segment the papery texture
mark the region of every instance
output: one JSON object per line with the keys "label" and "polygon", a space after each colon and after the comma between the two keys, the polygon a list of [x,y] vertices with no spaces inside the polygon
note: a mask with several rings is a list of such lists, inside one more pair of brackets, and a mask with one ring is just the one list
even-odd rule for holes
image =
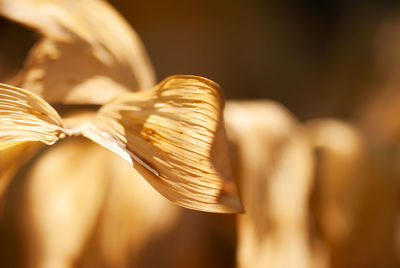
{"label": "papery texture", "polygon": [[[236,212],[241,210],[241,205],[237,195],[235,185],[230,176],[223,176],[216,165],[222,165],[212,160],[215,153],[215,142],[226,142],[218,135],[224,135],[218,128],[222,115],[223,101],[217,84],[204,78],[193,76],[173,76],[165,80],[153,89],[137,93],[124,94],[102,108],[92,122],[81,127],[82,134],[117,154],[138,170],[158,191],[172,201],[185,207],[206,211],[223,212]],[[219,159],[221,163],[229,160]]]}
{"label": "papery texture", "polygon": [[0,84],[0,151],[22,142],[33,141],[40,141],[48,144],[52,144],[56,141],[63,135],[61,119],[53,108],[40,98],[25,90],[3,84]]}
{"label": "papery texture", "polygon": [[154,85],[154,75],[152,67],[145,50],[139,38],[125,20],[107,3],[101,0],[84,0],[80,1],[66,0],[45,1],[41,0],[0,0],[0,14],[17,22],[22,23],[40,33],[42,37],[30,52],[24,68],[16,81],[21,81],[20,86],[34,92],[49,102],[54,102],[86,104],[103,104],[111,99],[120,92],[132,90],[146,89]]}
{"label": "papery texture", "polygon": [[68,127],[65,128],[58,114],[48,103],[29,91],[5,85],[0,86],[0,143],[2,149],[27,141],[39,141],[49,144],[67,136],[83,135],[117,154],[134,167],[162,194],[177,204],[194,209],[217,212],[237,212],[242,210],[235,184],[232,180],[228,155],[222,115],[223,101],[218,85],[204,78],[193,76],[174,76],[165,80],[153,89],[136,93],[121,94],[112,102],[105,105],[96,113],[92,111],[79,113],[65,119]]}

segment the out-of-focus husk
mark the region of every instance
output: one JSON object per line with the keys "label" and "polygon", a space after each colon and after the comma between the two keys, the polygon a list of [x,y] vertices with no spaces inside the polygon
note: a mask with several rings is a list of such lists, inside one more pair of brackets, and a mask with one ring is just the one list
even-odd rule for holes
{"label": "out-of-focus husk", "polygon": [[310,121],[306,124],[310,139],[317,151],[318,163],[316,178],[316,193],[315,208],[320,220],[325,238],[334,243],[343,240],[352,232],[355,219],[359,213],[360,208],[363,196],[365,196],[366,186],[368,184],[367,169],[366,170],[367,152],[366,145],[360,133],[352,126],[346,123],[333,119],[320,119]]}
{"label": "out-of-focus husk", "polygon": [[138,258],[143,250],[152,239],[156,239],[173,228],[181,210],[158,193],[145,181],[139,173],[121,159],[110,152],[105,151],[109,168],[108,175],[107,192],[96,227],[91,235],[86,247],[79,262],[79,267],[126,267],[131,266],[138,267]]}
{"label": "out-of-focus husk", "polygon": [[3,195],[12,179],[17,172],[27,160],[31,158],[32,156],[40,147],[39,143],[35,142],[26,142],[28,143],[23,143],[0,151],[0,216],[3,208]]}
{"label": "out-of-focus husk", "polygon": [[[381,242],[385,240],[390,241],[387,236],[391,235],[394,240],[397,262],[396,267],[400,266],[400,220],[399,209],[395,212],[393,212],[393,205],[400,207],[400,164],[400,122],[399,118],[400,108],[400,93],[399,89],[400,81],[400,14],[397,8],[390,15],[382,19],[375,32],[372,49],[372,52],[375,75],[373,80],[368,84],[369,94],[360,99],[360,104],[357,108],[357,121],[366,135],[369,143],[373,146],[375,158],[379,160],[382,174],[377,176],[385,178],[378,181],[379,185],[374,187],[372,191],[375,202],[370,201],[373,208],[378,207],[380,211],[387,213],[396,213],[397,221],[395,231],[392,232],[392,225],[382,227],[386,229],[385,235],[379,234]],[[378,250],[374,250],[374,254],[368,254],[368,256],[382,256],[381,259],[385,257],[383,245],[373,242]],[[385,204],[393,195],[394,189],[397,197],[392,204]],[[393,251],[392,244],[386,249],[386,253]],[[375,211],[373,219],[378,219]],[[381,198],[378,189],[383,192]],[[380,225],[385,221],[382,219],[379,223]],[[380,228],[377,224],[376,229]],[[393,221],[394,215],[390,221]],[[386,189],[389,187],[390,191]]]}
{"label": "out-of-focus husk", "polygon": [[388,165],[381,157],[380,152],[371,150],[365,138],[358,129],[350,124],[335,119],[318,119],[305,123],[311,141],[317,152],[317,173],[311,207],[313,212],[320,238],[326,243],[329,257],[329,267],[335,268],[358,267],[398,267],[399,263],[395,255],[395,228],[397,221],[398,204],[396,200],[398,195],[395,181]]}
{"label": "out-of-focus husk", "polygon": [[24,198],[21,206],[20,225],[24,235],[23,245],[26,253],[26,266],[33,267],[71,267],[77,260],[84,248],[85,244],[97,221],[104,202],[108,184],[109,175],[108,171],[107,156],[102,148],[86,140],[79,138],[66,141],[51,148],[43,154],[39,156],[26,173],[22,194]]}
{"label": "out-of-focus husk", "polygon": [[[104,265],[112,267],[126,267],[147,243],[150,239],[155,238],[172,226],[178,215],[178,208],[160,195],[132,168],[112,153],[89,141],[81,138],[67,140],[50,148],[25,167],[25,171],[19,173],[11,190],[11,199],[6,200],[7,217],[0,219],[0,231],[3,241],[1,248],[2,252],[10,252],[6,259],[1,253],[1,266],[10,267],[71,267],[77,265],[85,267],[96,267]],[[17,265],[16,260],[22,261]]]}
{"label": "out-of-focus husk", "polygon": [[311,146],[302,128],[297,124],[296,119],[281,106],[269,101],[260,101],[256,102],[228,102],[226,106],[225,115],[228,137],[232,143],[237,153],[236,164],[241,196],[247,214],[238,216],[238,236],[237,261],[239,267],[310,267],[312,264],[308,233],[308,205],[313,176],[314,160]]}
{"label": "out-of-focus husk", "polygon": [[100,0],[84,0],[80,1],[60,0],[21,0],[17,1],[9,0],[0,0],[0,15],[25,25],[41,34],[39,42],[31,49],[24,68],[15,80],[21,82],[17,85],[30,90],[52,103],[87,104],[103,104],[111,99],[120,92],[150,88],[155,83],[154,72],[145,50],[138,36],[128,24],[107,2]]}

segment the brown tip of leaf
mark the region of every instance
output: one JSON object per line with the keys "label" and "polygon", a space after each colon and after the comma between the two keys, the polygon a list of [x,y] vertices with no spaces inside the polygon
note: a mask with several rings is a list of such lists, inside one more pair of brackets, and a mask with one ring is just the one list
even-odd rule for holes
{"label": "brown tip of leaf", "polygon": [[219,197],[218,200],[219,202],[227,207],[232,209],[232,211],[227,211],[227,213],[245,213],[245,211],[242,203],[239,197],[238,198],[238,193],[236,185],[230,182],[224,184]]}

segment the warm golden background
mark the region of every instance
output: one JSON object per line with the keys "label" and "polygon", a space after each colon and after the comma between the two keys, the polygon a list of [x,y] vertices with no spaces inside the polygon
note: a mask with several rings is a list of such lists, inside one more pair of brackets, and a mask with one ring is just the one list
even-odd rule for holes
{"label": "warm golden background", "polygon": [[227,98],[270,98],[282,103],[302,119],[307,119],[317,116],[352,116],[363,99],[370,93],[377,90],[371,84],[373,79],[378,79],[383,71],[382,61],[387,61],[386,65],[395,64],[396,54],[386,55],[384,53],[397,53],[396,47],[399,15],[398,1],[316,1],[312,0],[302,1],[287,0],[281,1],[262,0],[236,1],[223,0],[183,1],[176,0],[168,1],[123,1],[115,0],[111,1],[133,26],[142,38],[149,52],[159,79],[171,74],[184,73],[196,74],[211,78],[221,84]]}
{"label": "warm golden background", "polygon": [[[307,119],[317,116],[352,116],[357,107],[368,94],[377,90],[371,86],[387,67],[382,66],[382,61],[387,60],[386,65],[395,64],[396,54],[389,59],[385,52],[396,52],[395,43],[399,17],[398,1],[316,1],[312,0],[302,1],[286,0],[282,1],[260,0],[233,1],[223,0],[182,1],[178,0],[164,1],[159,0],[139,1],[112,0],[111,2],[136,30],[142,39],[149,53],[157,73],[158,81],[172,74],[195,74],[208,77],[220,83],[228,98],[271,98],[282,103],[302,119]],[[32,37],[22,29],[1,19],[0,34],[12,38],[2,39],[0,56],[8,61],[7,68],[3,62],[0,71],[15,66],[17,58],[21,64],[24,57],[22,51],[26,51],[33,42]]]}

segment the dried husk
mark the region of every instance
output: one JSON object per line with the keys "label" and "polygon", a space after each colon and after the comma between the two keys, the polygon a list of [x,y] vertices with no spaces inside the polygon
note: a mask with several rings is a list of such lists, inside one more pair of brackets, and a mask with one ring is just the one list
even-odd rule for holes
{"label": "dried husk", "polygon": [[61,119],[55,110],[43,100],[30,92],[22,89],[10,86],[4,84],[0,84],[0,151],[23,142],[32,141],[40,141],[50,145],[57,141],[63,133]]}
{"label": "dried husk", "polygon": [[361,134],[351,125],[335,119],[316,119],[306,123],[307,130],[311,141],[317,151],[318,161],[318,168],[316,176],[317,183],[315,204],[318,216],[318,220],[322,221],[322,227],[325,238],[333,243],[337,243],[347,237],[353,231],[355,218],[359,213],[362,199],[365,194],[368,176],[366,172],[367,152],[366,145]]}
{"label": "dried husk", "polygon": [[62,0],[21,0],[17,1],[9,0],[0,0],[0,15],[23,24],[39,33],[41,37],[37,44],[32,48],[26,61],[24,68],[15,80],[21,82],[17,85],[30,90],[51,103],[57,102],[73,104],[103,104],[122,92],[149,88],[155,84],[154,72],[145,50],[138,36],[128,24],[107,2],[100,0],[84,0],[80,1]]}
{"label": "dried husk", "polygon": [[87,241],[85,249],[82,253],[78,262],[80,267],[140,267],[138,264],[138,259],[151,241],[161,237],[170,231],[176,224],[182,209],[170,202],[162,196],[142,178],[140,174],[127,163],[111,152],[104,150],[102,153],[107,155],[107,193],[96,226]]}
{"label": "dried husk", "polygon": [[[5,103],[0,115],[0,142],[4,142],[3,148],[25,141],[41,141],[47,144],[52,144],[57,140],[66,136],[83,135],[115,153],[137,169],[159,192],[172,201],[185,207],[206,211],[219,212],[241,212],[241,204],[236,191],[236,187],[230,175],[227,163],[228,159],[223,160],[223,145],[226,136],[221,128],[223,103],[218,85],[207,79],[194,76],[173,76],[165,80],[153,89],[136,93],[125,93],[101,108],[94,117],[89,116],[88,121],[75,119],[70,128],[63,127],[61,120],[55,110],[43,100],[34,94],[22,89],[3,85],[1,89],[0,102]],[[225,172],[220,172],[222,167]]]}
{"label": "dried husk", "polygon": [[134,167],[162,194],[173,202],[185,207],[199,210],[217,212],[236,212],[241,211],[241,204],[238,198],[235,185],[231,177],[224,177],[212,160],[215,142],[223,132],[217,131],[220,122],[223,105],[218,85],[207,79],[194,76],[173,76],[168,78],[151,90],[121,95],[112,102],[102,107],[92,122],[82,126],[79,131],[85,136],[117,154]]}
{"label": "dried husk", "polygon": [[312,149],[304,132],[293,116],[280,105],[270,101],[244,101],[240,102],[228,102],[226,106],[225,115],[228,137],[232,143],[237,155],[234,166],[238,167],[236,175],[239,179],[239,187],[246,214],[238,216],[238,235],[237,258],[238,267],[302,267],[307,268],[311,266],[312,253],[309,246],[308,219],[309,215],[308,206],[313,177],[314,161]]}
{"label": "dried husk", "polygon": [[[18,175],[16,184],[10,194],[15,197],[7,201],[8,217],[0,221],[2,240],[1,251],[7,251],[7,246],[17,240],[22,248],[12,250],[13,257],[22,260],[21,267],[70,267],[78,265],[85,267],[96,267],[104,265],[111,267],[126,267],[138,255],[149,240],[161,235],[172,227],[178,216],[178,208],[158,193],[131,167],[114,154],[83,138],[73,138],[51,147],[42,153],[29,165],[25,167],[26,171]],[[5,258],[0,260],[1,265],[7,267],[15,267],[15,261]],[[18,235],[12,231],[17,226]],[[9,217],[11,211],[16,217]]]}
{"label": "dried husk", "polygon": [[[1,85],[0,104],[5,103],[4,118],[0,111],[0,158],[5,155],[14,164],[7,173],[7,180],[0,177],[7,184],[23,161],[23,157],[15,161],[23,149],[33,145],[30,141],[40,141],[50,145],[67,136],[84,135],[123,158],[138,170],[140,174],[97,145],[79,138],[67,140],[50,148],[31,163],[22,187],[20,203],[11,202],[15,212],[18,206],[24,215],[16,221],[23,224],[26,254],[23,260],[27,266],[50,267],[61,267],[79,264],[85,266],[108,265],[112,267],[127,267],[128,255],[135,256],[148,240],[167,229],[175,220],[176,208],[161,198],[142,180],[142,176],[166,197],[179,205],[194,209],[215,212],[239,212],[242,208],[230,172],[222,114],[223,102],[218,85],[204,78],[192,76],[177,76],[166,79],[153,89],[135,94],[125,92],[147,89],[154,85],[154,74],[143,46],[133,30],[106,2],[99,0],[70,1],[64,0],[51,1],[25,0],[18,1],[0,0],[0,15],[21,23],[40,33],[41,38],[30,52],[24,68],[14,80],[26,90],[5,85]],[[63,120],[48,103],[81,104],[105,104],[97,114],[92,110],[86,114],[80,112]]]}
{"label": "dried husk", "polygon": [[102,149],[83,138],[68,140],[51,148],[39,156],[26,173],[21,192],[22,200],[19,204],[22,214],[18,223],[24,234],[23,243],[25,254],[25,267],[70,267],[74,264],[84,248],[85,244],[97,221],[105,198],[108,185],[107,158]]}
{"label": "dried husk", "polygon": [[37,149],[41,147],[39,143],[35,142],[27,142],[25,143],[21,143],[15,146],[6,149],[0,150],[0,216],[2,212],[3,200],[3,195],[12,179],[15,175],[21,166],[33,156]]}
{"label": "dried husk", "polygon": [[310,140],[317,151],[317,171],[311,206],[316,225],[317,235],[327,248],[329,259],[329,267],[397,267],[399,262],[395,254],[395,244],[398,204],[397,200],[398,196],[397,184],[388,164],[380,151],[372,148],[362,132],[352,124],[335,119],[324,118],[307,122],[306,127]]}

